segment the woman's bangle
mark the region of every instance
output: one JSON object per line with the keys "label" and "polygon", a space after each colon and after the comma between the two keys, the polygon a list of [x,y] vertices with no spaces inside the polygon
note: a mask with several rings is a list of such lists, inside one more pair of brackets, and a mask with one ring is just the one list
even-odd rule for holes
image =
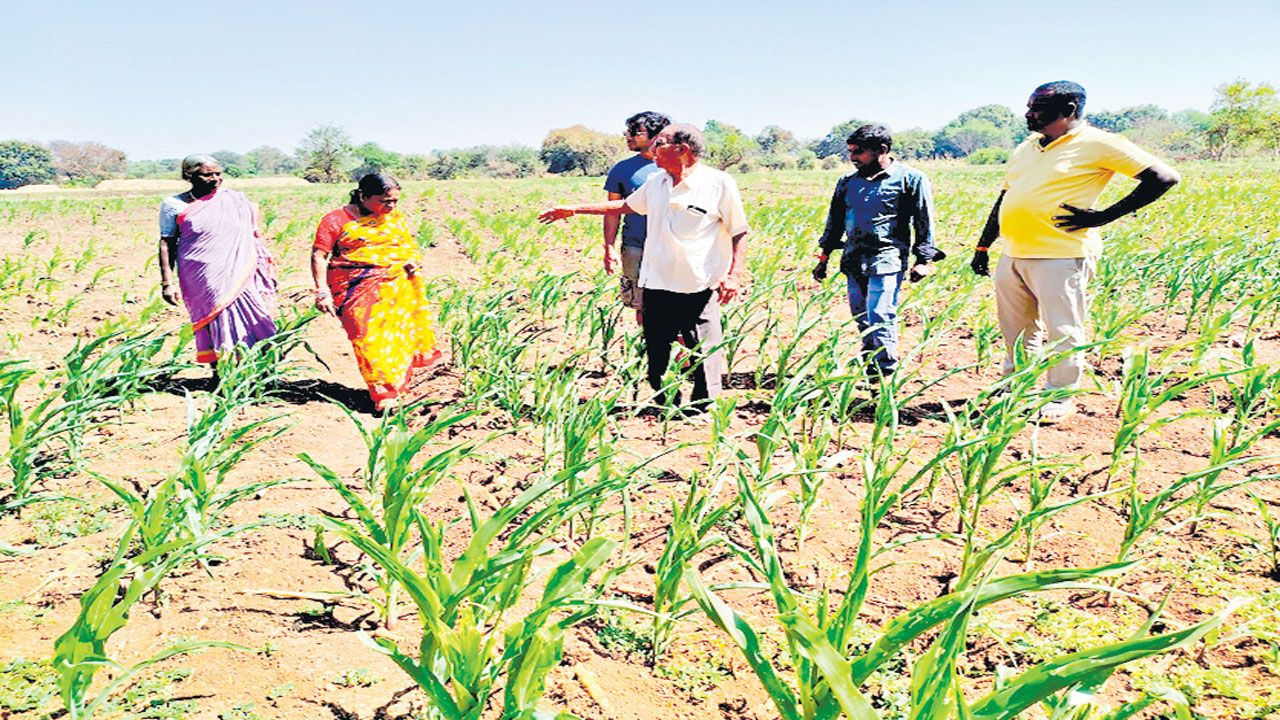
{"label": "woman's bangle", "polygon": [[989,247],[987,247],[979,246],[975,248],[975,252],[987,252],[989,251]]}
{"label": "woman's bangle", "polygon": [[829,256],[827,256],[829,255],[824,253],[822,254],[818,254],[814,256],[821,261],[827,261]]}
{"label": "woman's bangle", "polygon": [[327,298],[331,297],[331,292],[326,288],[318,288],[314,290],[315,298],[320,299]]}

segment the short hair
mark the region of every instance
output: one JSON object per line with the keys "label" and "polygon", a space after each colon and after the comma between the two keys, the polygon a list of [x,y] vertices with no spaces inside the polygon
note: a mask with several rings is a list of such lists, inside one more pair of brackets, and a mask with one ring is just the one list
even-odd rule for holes
{"label": "short hair", "polygon": [[684,144],[689,148],[692,155],[699,158],[706,152],[706,144],[703,133],[695,126],[683,123],[676,123],[668,126],[663,130],[671,130],[673,144]]}
{"label": "short hair", "polygon": [[366,174],[360,179],[356,188],[350,192],[350,202],[357,205],[366,198],[385,194],[389,189],[400,189],[400,185],[396,179],[389,174],[380,172]]}
{"label": "short hair", "polygon": [[644,130],[651,139],[672,123],[671,118],[663,114],[652,111],[644,111],[627,118],[624,125],[630,134],[637,134],[639,130]]}
{"label": "short hair", "polygon": [[1086,100],[1086,90],[1076,82],[1062,80],[1046,83],[1036,88],[1034,94],[1044,94],[1053,96],[1056,106],[1064,110],[1067,103],[1074,103],[1076,107],[1075,116],[1083,117]]}
{"label": "short hair", "polygon": [[215,158],[206,154],[193,154],[185,157],[181,163],[181,170],[182,178],[189,181],[198,169],[204,165],[213,165],[221,167],[221,163]]}
{"label": "short hair", "polygon": [[893,143],[891,134],[887,127],[879,124],[869,124],[858,128],[847,137],[847,144],[856,146],[863,149],[877,150],[882,146],[888,150],[892,149]]}

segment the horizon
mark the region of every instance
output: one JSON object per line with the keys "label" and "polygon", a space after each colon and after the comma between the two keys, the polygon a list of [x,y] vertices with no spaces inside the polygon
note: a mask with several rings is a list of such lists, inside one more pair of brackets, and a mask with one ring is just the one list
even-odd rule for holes
{"label": "horizon", "polygon": [[233,0],[213,6],[177,7],[139,0],[99,6],[57,0],[7,8],[13,26],[31,29],[11,41],[14,62],[0,69],[8,100],[0,109],[0,140],[96,142],[124,151],[131,161],[162,160],[223,150],[241,153],[266,145],[292,153],[309,131],[324,123],[342,127],[357,145],[370,142],[406,155],[487,145],[539,147],[548,131],[580,124],[603,133],[621,132],[624,117],[648,108],[700,126],[714,118],[754,135],[774,124],[809,140],[852,118],[885,123],[895,131],[939,128],[964,111],[987,104],[1005,105],[1018,114],[1031,90],[1045,81],[1073,78],[1090,92],[1086,113],[1150,104],[1172,111],[1208,109],[1216,86],[1238,78],[1273,83],[1280,56],[1271,31],[1280,19],[1280,3],[1245,0],[1207,14],[1201,4],[1178,0],[1152,8],[1085,0],[1050,20],[1004,0],[962,7],[931,0],[913,6],[869,11],[807,2],[792,6],[714,2],[682,10],[675,18],[572,0],[544,8],[504,0],[473,7],[413,5],[396,0],[353,14],[349,6],[331,1],[259,5]]}

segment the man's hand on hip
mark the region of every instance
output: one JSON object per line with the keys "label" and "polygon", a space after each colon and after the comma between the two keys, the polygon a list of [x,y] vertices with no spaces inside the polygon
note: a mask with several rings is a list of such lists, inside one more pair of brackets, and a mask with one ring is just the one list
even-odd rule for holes
{"label": "man's hand on hip", "polygon": [[1101,226],[1109,223],[1111,219],[1108,214],[1101,210],[1079,208],[1065,203],[1060,206],[1067,213],[1053,216],[1052,220],[1057,228],[1070,232]]}

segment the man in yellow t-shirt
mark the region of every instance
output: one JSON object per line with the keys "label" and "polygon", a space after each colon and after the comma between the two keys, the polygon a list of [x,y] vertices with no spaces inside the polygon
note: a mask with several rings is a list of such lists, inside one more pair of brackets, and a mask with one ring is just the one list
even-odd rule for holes
{"label": "man in yellow t-shirt", "polygon": [[[1087,125],[1082,117],[1086,96],[1084,89],[1074,82],[1060,81],[1038,86],[1029,99],[1025,116],[1031,135],[1010,155],[1003,189],[990,214],[970,265],[979,276],[989,274],[988,251],[999,237],[1007,242],[994,275],[1000,328],[1008,351],[1004,372],[1012,372],[1015,345],[1021,339],[1027,351],[1038,351],[1046,334],[1054,351],[1078,348],[1086,343],[1087,286],[1102,250],[1099,228],[1155,201],[1181,179],[1176,171],[1123,137]],[[1085,365],[1082,350],[1047,370],[1046,389],[1078,387]],[[1140,181],[1131,193],[1107,208],[1093,208],[1105,187],[1116,172]],[[1060,420],[1076,412],[1073,401],[1068,400],[1046,404],[1040,413],[1044,420]]]}

